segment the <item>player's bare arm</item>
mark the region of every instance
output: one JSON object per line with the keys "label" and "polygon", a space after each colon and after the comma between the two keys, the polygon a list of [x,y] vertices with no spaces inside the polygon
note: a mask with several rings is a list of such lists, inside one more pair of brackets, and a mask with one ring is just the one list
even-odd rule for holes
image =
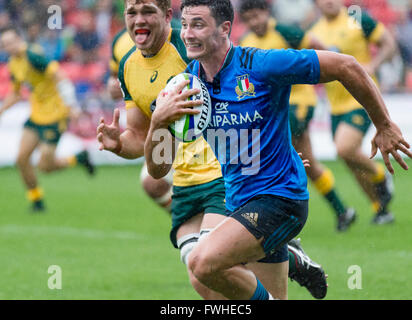
{"label": "player's bare arm", "polygon": [[369,74],[371,75],[375,74],[379,67],[385,62],[393,58],[396,52],[396,44],[395,40],[389,31],[386,29],[377,43],[378,48],[377,53],[372,60],[368,65],[364,66]]}
{"label": "player's bare arm", "polygon": [[[191,81],[184,81],[173,90],[167,93],[162,90],[159,94],[156,101],[156,108],[152,116],[151,123],[145,144],[145,156],[149,174],[156,179],[159,179],[163,177],[170,171],[175,155],[175,140],[170,133],[167,132],[169,124],[179,119],[186,114],[194,115],[199,113],[200,111],[191,109],[191,108],[202,104],[203,100],[190,101],[186,100],[191,96],[201,92],[197,89],[193,89],[182,92],[183,88],[188,85]],[[172,152],[171,157],[167,163],[160,163],[153,158],[154,150],[160,143],[172,145]],[[168,133],[164,138],[169,140],[166,141],[155,139],[155,134],[158,129]]]}
{"label": "player's bare arm", "polygon": [[341,82],[343,85],[364,108],[368,113],[375,126],[377,131],[372,143],[372,150],[371,159],[376,155],[378,148],[381,151],[385,165],[393,175],[394,171],[389,159],[389,155],[393,156],[403,169],[407,170],[408,166],[397,151],[399,150],[412,159],[412,152],[409,150],[410,146],[403,137],[399,128],[391,119],[382,97],[377,87],[372,79],[354,57],[346,55],[323,51],[317,51],[320,65],[320,82],[323,83],[336,80]]}
{"label": "player's bare arm", "polygon": [[3,103],[0,108],[0,116],[1,116],[3,112],[4,112],[15,104],[21,100],[20,92],[14,91],[13,91],[7,95]]}
{"label": "player's bare arm", "polygon": [[97,138],[99,145],[99,150],[106,150],[126,159],[135,159],[144,155],[144,146],[145,138],[149,129],[150,121],[148,117],[142,113],[142,112],[138,107],[127,109],[127,121],[126,128],[122,133],[119,125],[120,115],[120,110],[115,108],[113,115],[113,120],[111,124],[106,124],[105,120],[101,118],[99,126],[97,128]]}

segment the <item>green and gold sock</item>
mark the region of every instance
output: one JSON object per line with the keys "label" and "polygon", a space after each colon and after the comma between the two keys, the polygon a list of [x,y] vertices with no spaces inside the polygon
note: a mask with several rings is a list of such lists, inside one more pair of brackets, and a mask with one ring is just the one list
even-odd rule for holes
{"label": "green and gold sock", "polygon": [[341,200],[334,188],[335,180],[331,170],[326,169],[318,179],[314,183],[315,187],[325,198],[329,203],[334,210],[337,216],[338,216],[346,212],[346,207]]}

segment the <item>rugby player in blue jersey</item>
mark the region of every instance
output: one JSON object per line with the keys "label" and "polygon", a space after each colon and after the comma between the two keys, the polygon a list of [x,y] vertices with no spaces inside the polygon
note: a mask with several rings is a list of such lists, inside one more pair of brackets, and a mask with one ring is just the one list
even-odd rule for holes
{"label": "rugby player in blue jersey", "polygon": [[[200,77],[205,83],[211,95],[213,110],[211,123],[204,134],[221,164],[226,190],[226,207],[231,214],[194,248],[189,258],[188,265],[193,274],[201,283],[231,299],[269,299],[270,295],[253,273],[243,265],[276,255],[278,283],[283,292],[278,298],[287,298],[287,242],[296,236],[302,229],[308,216],[308,201],[307,180],[303,164],[292,145],[288,117],[290,88],[294,84],[314,84],[338,80],[363,105],[376,127],[377,132],[372,142],[372,157],[380,149],[388,171],[394,173],[389,158],[390,153],[404,169],[408,169],[398,150],[412,158],[409,144],[405,141],[399,128],[391,119],[378,90],[369,76],[353,57],[326,51],[302,50],[261,50],[253,48],[234,47],[229,39],[234,15],[230,0],[182,0],[182,29],[181,36],[186,46],[188,58],[195,59],[188,67],[187,71]],[[191,95],[196,94],[197,90],[180,91],[189,83],[185,82],[173,91],[159,94],[145,146],[145,152],[149,173],[156,178],[162,177],[170,170],[171,162],[158,165],[153,159],[153,149],[160,143],[152,138],[155,131],[166,127],[185,113],[194,114],[188,108],[201,103],[185,100]]]}

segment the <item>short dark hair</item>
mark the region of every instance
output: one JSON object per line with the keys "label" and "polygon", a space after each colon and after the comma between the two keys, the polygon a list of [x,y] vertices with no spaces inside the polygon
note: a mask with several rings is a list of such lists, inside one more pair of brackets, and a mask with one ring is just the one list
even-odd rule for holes
{"label": "short dark hair", "polygon": [[230,0],[182,0],[181,7],[182,12],[185,7],[200,6],[206,6],[210,8],[211,13],[213,17],[216,21],[218,25],[219,25],[226,21],[230,21],[233,25],[234,17],[234,11],[233,6]]}
{"label": "short dark hair", "polygon": [[[171,9],[171,0],[154,0],[160,9],[161,9],[165,14],[170,7]],[[124,1],[125,6],[128,0],[124,0]],[[140,1],[142,0],[136,0],[136,3]]]}
{"label": "short dark hair", "polygon": [[250,10],[257,9],[265,10],[269,10],[270,7],[267,1],[265,0],[241,0],[239,5],[239,9],[238,10],[240,15],[241,15]]}

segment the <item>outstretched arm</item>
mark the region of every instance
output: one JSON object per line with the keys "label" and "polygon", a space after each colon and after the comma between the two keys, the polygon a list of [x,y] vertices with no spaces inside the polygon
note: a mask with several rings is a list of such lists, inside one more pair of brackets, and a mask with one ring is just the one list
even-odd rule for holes
{"label": "outstretched arm", "polygon": [[114,109],[113,120],[111,124],[106,124],[103,118],[100,120],[100,124],[97,128],[97,138],[100,150],[106,150],[126,159],[135,159],[144,155],[144,144],[150,123],[149,119],[138,107],[127,109],[127,123],[126,128],[122,134],[121,132],[119,123],[120,117],[120,113],[119,109]]}
{"label": "outstretched arm", "polygon": [[393,175],[394,171],[389,159],[390,153],[403,169],[407,170],[408,166],[397,151],[399,150],[412,159],[412,152],[409,150],[410,146],[403,137],[400,129],[391,119],[382,97],[377,87],[370,76],[354,57],[327,51],[316,51],[319,59],[320,67],[320,82],[323,83],[337,80],[341,82],[342,84],[365,109],[368,113],[377,130],[376,134],[372,142],[372,150],[371,159],[375,156],[379,148],[381,152],[385,163],[385,165]]}

